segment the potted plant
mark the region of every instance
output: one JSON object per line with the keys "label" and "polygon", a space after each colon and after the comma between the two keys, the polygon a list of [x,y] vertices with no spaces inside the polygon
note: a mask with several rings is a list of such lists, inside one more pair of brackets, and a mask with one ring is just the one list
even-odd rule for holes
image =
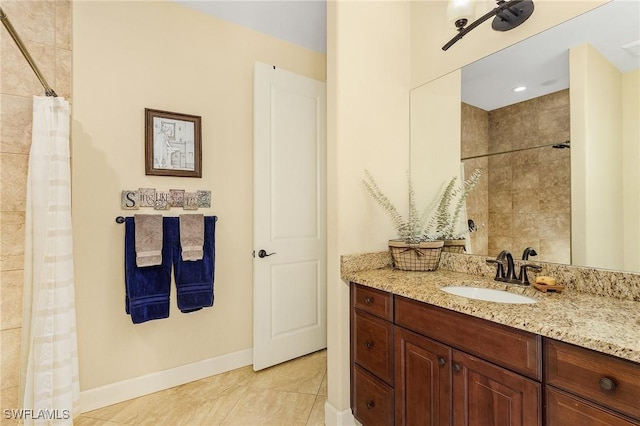
{"label": "potted plant", "polygon": [[445,188],[440,197],[435,210],[428,224],[427,229],[435,228],[433,235],[440,239],[444,240],[443,251],[450,252],[461,253],[464,251],[466,243],[466,236],[469,231],[468,227],[460,227],[460,217],[466,199],[475,187],[480,177],[481,173],[479,169],[476,169],[467,180],[463,181],[461,185],[456,185],[457,177],[453,177]]}
{"label": "potted plant", "polygon": [[367,190],[372,197],[389,215],[400,239],[391,239],[388,244],[394,267],[402,270],[415,271],[432,271],[437,269],[441,252],[444,242],[427,232],[425,228],[428,216],[426,210],[420,214],[416,205],[413,187],[410,176],[408,178],[408,185],[409,207],[408,216],[404,217],[386,195],[382,192],[369,172],[365,170],[366,178],[363,182]]}

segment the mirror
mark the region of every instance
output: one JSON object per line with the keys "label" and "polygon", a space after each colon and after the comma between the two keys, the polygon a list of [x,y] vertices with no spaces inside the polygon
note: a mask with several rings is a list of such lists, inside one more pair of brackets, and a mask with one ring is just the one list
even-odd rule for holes
{"label": "mirror", "polygon": [[[470,254],[494,256],[505,248],[519,258],[526,247],[533,247],[538,255],[529,259],[619,270],[640,271],[640,198],[640,125],[640,2],[615,0],[591,11],[413,90],[411,94],[411,172],[415,186],[423,193],[432,195],[443,182],[457,174],[463,158],[463,174],[469,174],[476,168],[483,170],[483,178],[467,201],[467,218],[473,220],[476,230],[469,235],[467,247]],[[526,91],[514,92],[515,87],[527,85]],[[429,163],[429,157],[439,159],[438,164]]]}

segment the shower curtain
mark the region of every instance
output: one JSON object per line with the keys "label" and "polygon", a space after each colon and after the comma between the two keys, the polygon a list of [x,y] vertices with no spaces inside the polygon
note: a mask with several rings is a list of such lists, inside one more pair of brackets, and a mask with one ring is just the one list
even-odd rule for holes
{"label": "shower curtain", "polygon": [[69,103],[61,97],[34,97],[33,108],[33,131],[27,182],[27,195],[25,235],[24,299],[20,385],[20,399],[25,425],[38,424],[72,425],[74,414],[78,414],[79,387],[72,245],[69,126]]}

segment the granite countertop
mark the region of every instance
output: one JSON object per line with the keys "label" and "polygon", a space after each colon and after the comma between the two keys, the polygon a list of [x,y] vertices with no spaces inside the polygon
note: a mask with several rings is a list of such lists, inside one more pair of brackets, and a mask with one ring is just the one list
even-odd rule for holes
{"label": "granite countertop", "polygon": [[[544,293],[533,288],[501,283],[489,278],[465,273],[442,270],[430,272],[415,272],[395,270],[389,267],[377,269],[367,269],[359,271],[342,271],[343,279],[437,306],[580,346],[640,363],[640,302],[579,292],[568,288],[562,293]],[[439,289],[446,285],[471,286],[498,289],[525,295],[538,300],[536,304],[513,304],[482,301],[449,294]]]}

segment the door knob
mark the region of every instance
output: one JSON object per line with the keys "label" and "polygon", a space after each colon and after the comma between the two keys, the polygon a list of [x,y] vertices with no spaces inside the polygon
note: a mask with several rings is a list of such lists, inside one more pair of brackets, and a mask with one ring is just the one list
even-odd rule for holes
{"label": "door knob", "polygon": [[267,253],[266,251],[262,249],[263,250],[259,250],[258,255],[261,258],[267,257],[272,255],[276,254],[275,252],[271,253]]}

